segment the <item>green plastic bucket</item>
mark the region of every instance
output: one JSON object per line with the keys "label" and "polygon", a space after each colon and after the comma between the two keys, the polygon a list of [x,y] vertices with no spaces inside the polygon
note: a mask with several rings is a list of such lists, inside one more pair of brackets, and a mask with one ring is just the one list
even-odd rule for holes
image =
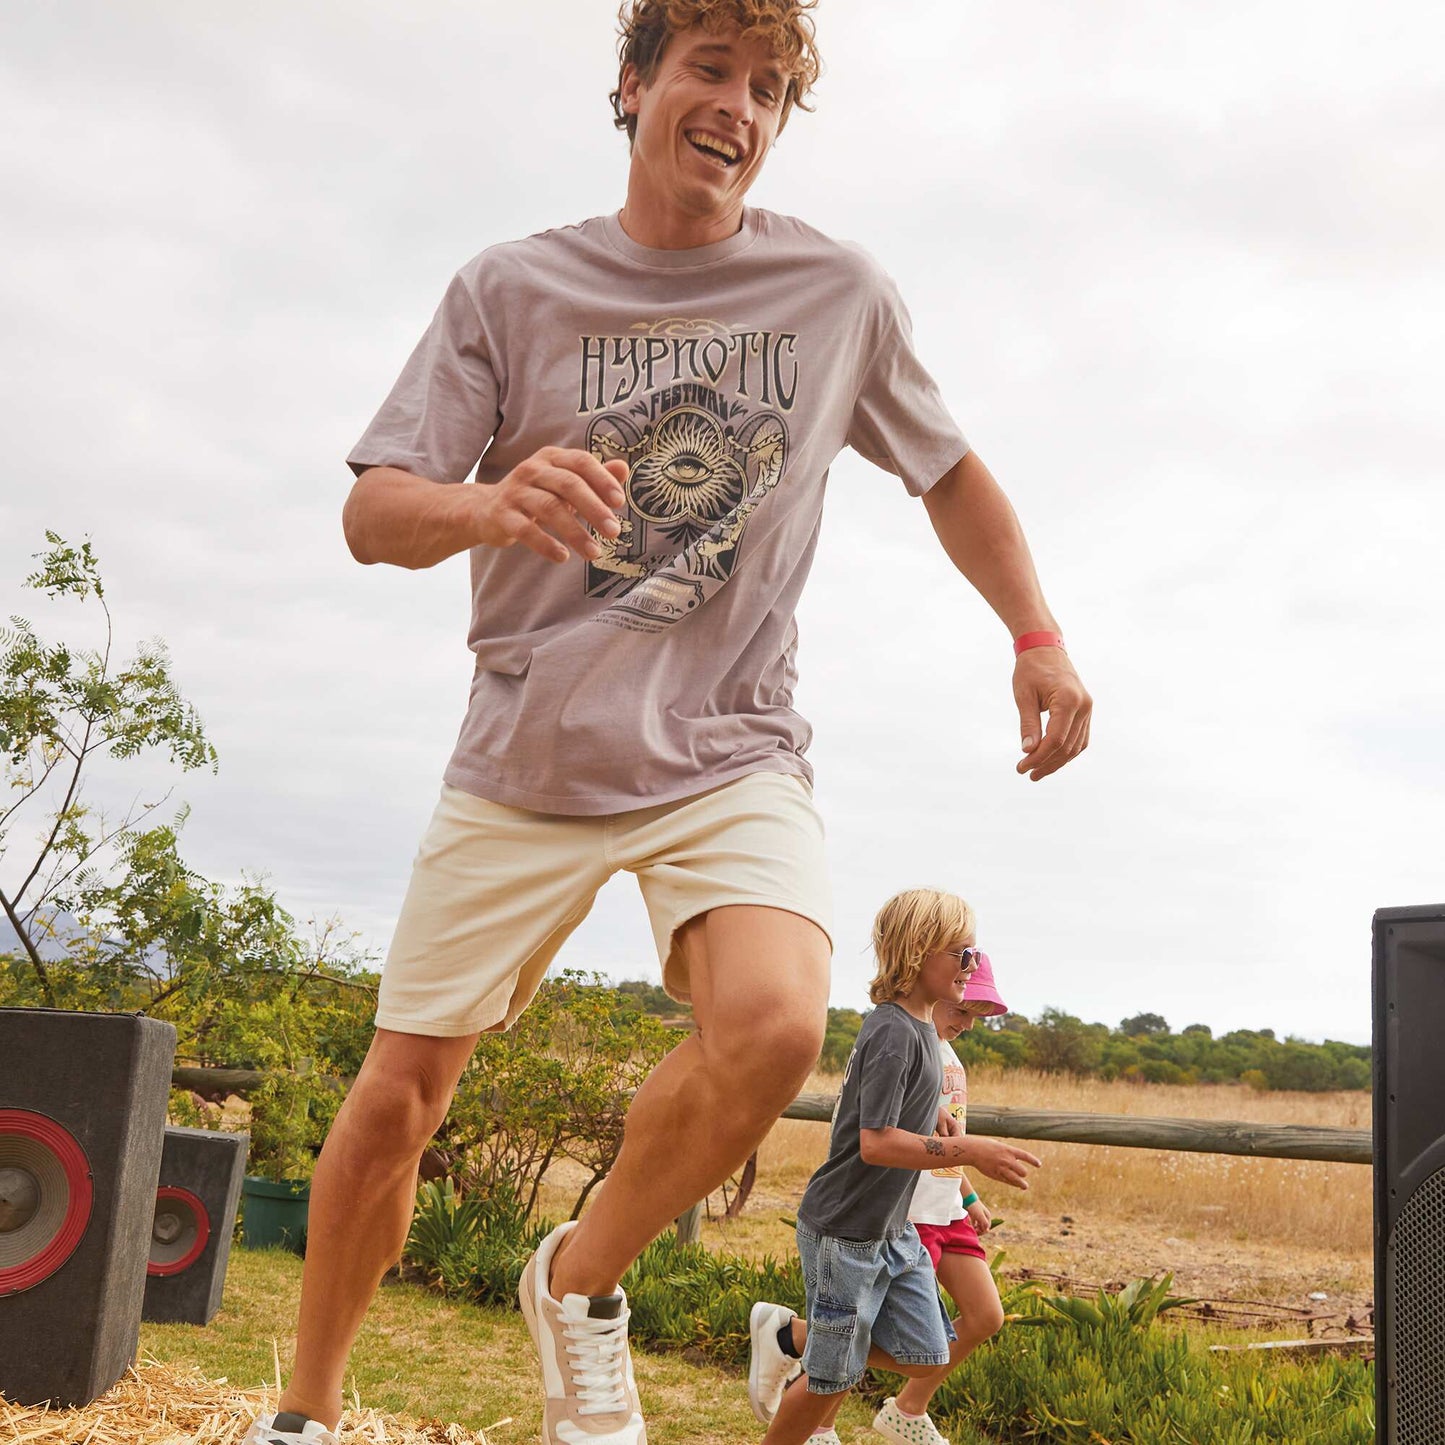
{"label": "green plastic bucket", "polygon": [[309,1181],[276,1181],[248,1174],[243,1181],[243,1198],[242,1245],[247,1248],[281,1247],[298,1254],[305,1254],[309,1207]]}

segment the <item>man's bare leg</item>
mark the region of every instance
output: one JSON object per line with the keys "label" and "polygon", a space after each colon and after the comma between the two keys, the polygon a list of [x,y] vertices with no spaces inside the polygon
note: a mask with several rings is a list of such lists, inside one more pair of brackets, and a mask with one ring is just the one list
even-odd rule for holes
{"label": "man's bare leg", "polygon": [[589,1210],[559,1248],[549,1288],[554,1299],[570,1293],[598,1296],[615,1292],[622,1275],[646,1245],[684,1211],[702,1199],[743,1164],[805,1082],[821,1050],[829,989],[830,951],[826,934],[802,916],[768,907],[730,906],[711,910],[680,929],[676,940],[689,959],[697,1031],[671,1052],[637,1092],[629,1111],[621,1154]]}
{"label": "man's bare leg", "polygon": [[378,1029],[359,1075],[336,1118],[317,1164],[311,1188],[307,1245],[293,1374],[281,1397],[279,1410],[299,1413],[335,1429],[342,1412],[344,1371],[351,1348],[384,1273],[401,1256],[413,1214],[420,1154],[444,1118],[459,1077],[480,1035],[439,1039]]}

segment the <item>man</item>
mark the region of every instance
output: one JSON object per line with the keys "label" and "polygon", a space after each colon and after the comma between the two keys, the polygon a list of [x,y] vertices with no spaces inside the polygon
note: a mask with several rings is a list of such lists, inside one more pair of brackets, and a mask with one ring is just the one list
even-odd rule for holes
{"label": "man", "polygon": [[317,1163],[294,1371],[276,1416],[255,1422],[252,1445],[331,1442],[347,1355],[381,1276],[404,1247],[421,1151],[441,1120],[479,1032],[512,1024],[607,876],[625,867],[643,887],[669,991],[692,1002],[698,1026],[636,1094],[618,1162],[584,1219],[549,1236],[523,1275],[521,1303],[542,1361],[547,1445],[645,1445],[618,1281],[645,1244],[746,1160],[805,1080],[821,1048],[831,965],[826,877],[805,752],[811,730],[792,707],[795,607],[816,543],[827,467],[846,444],[895,474],[924,502],[941,544],[1014,635],[1024,755],[1017,770],[1039,780],[1087,745],[1091,704],[1064,652],[1011,506],[963,439],[913,352],[907,316],[891,282],[868,257],[795,221],[743,205],[777,135],[818,76],[809,0],[634,0],[625,8],[616,117],[632,145],[622,212],[489,250],[461,269],[386,403],[348,460],[357,476],[343,519],[357,560],[423,568],[469,550],[474,591],[472,696],[437,811],[423,841],[382,980],[375,1041]]}

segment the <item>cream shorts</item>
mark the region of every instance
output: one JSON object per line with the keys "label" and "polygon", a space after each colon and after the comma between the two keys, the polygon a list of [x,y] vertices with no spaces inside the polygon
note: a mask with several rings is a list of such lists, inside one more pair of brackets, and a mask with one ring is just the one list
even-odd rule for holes
{"label": "cream shorts", "polygon": [[376,1025],[397,1032],[446,1037],[510,1027],[528,1005],[563,943],[588,914],[600,887],[623,869],[637,876],[647,908],[668,993],[685,1003],[691,997],[687,960],[673,946],[674,933],[687,921],[720,905],[761,905],[799,913],[831,936],[830,892],[823,850],[823,828],[806,782],[791,773],[753,773],[690,798],[610,815],[581,817],[533,812],[491,802],[446,785],[422,842],[381,979]]}

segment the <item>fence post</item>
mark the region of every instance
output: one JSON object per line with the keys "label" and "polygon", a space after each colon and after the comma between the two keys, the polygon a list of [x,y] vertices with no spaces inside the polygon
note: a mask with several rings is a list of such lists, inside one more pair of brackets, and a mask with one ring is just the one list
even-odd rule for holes
{"label": "fence post", "polygon": [[679,1244],[694,1244],[700,1240],[701,1222],[706,1203],[705,1199],[697,1203],[676,1219],[676,1237]]}

